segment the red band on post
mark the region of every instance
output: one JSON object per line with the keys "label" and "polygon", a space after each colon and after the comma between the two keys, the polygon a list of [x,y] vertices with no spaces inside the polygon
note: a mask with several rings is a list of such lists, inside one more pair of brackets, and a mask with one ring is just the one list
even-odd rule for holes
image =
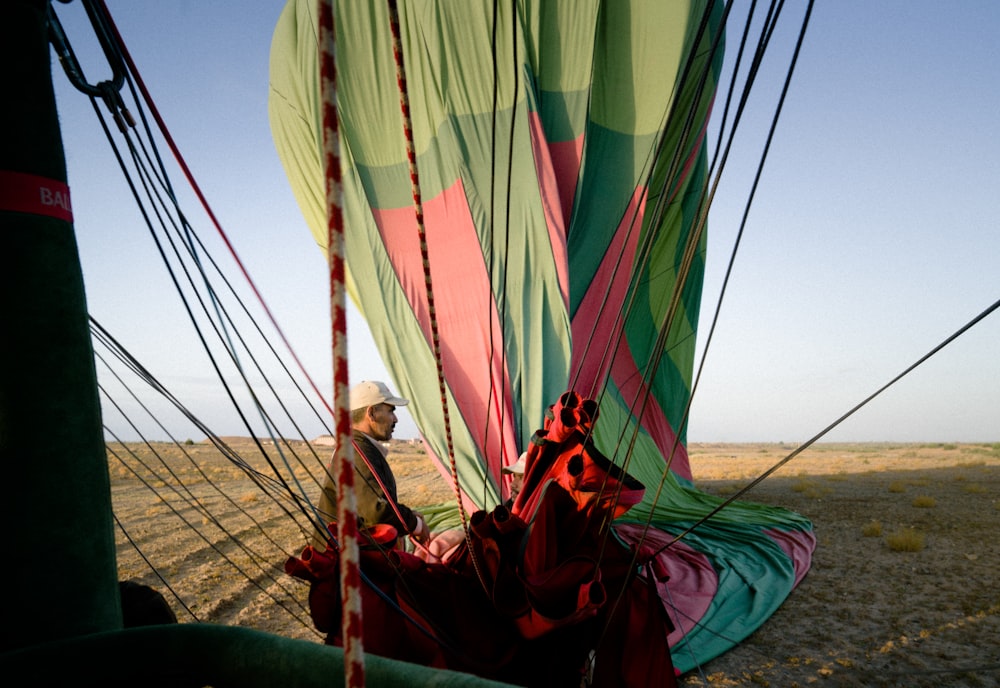
{"label": "red band on post", "polygon": [[72,222],[72,212],[68,185],[60,181],[31,174],[0,170],[0,211],[11,211],[46,216]]}

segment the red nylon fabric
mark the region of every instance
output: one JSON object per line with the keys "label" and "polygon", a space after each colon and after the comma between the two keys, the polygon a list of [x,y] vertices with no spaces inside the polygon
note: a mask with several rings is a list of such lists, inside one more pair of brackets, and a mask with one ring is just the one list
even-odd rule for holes
{"label": "red nylon fabric", "polygon": [[[665,572],[638,569],[632,551],[609,529],[611,521],[641,499],[645,488],[602,456],[588,441],[597,409],[595,402],[569,392],[550,408],[544,428],[536,432],[526,463],[525,486],[511,510],[503,506],[472,515],[468,538],[452,551],[445,563],[431,563],[406,552],[385,548],[394,541],[394,533],[375,534],[361,550],[361,568],[369,583],[363,587],[365,649],[391,658],[462,671],[523,686],[578,686],[587,674],[593,686],[676,686],[668,642],[671,625],[656,592]],[[319,553],[307,547],[300,556],[287,560],[287,573],[311,582],[310,610],[318,630],[328,633],[327,643],[337,645],[341,610],[336,590],[336,548]]]}

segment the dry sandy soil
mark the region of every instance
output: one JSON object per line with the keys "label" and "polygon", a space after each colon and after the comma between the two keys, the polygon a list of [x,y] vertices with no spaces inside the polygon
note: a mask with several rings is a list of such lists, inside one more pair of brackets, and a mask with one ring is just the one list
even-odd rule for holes
{"label": "dry sandy soil", "polygon": [[[810,448],[755,487],[744,499],[787,507],[813,520],[819,543],[810,573],[771,619],[739,646],[681,679],[685,686],[1000,686],[1000,548],[994,539],[1000,525],[1000,445],[949,444],[827,444]],[[322,641],[309,622],[304,586],[280,571],[285,558],[306,543],[294,502],[273,500],[209,444],[110,448],[113,508],[124,529],[118,529],[120,577],[143,581],[164,591],[181,620],[241,625],[292,637]],[[787,456],[794,447],[777,445],[702,445],[690,446],[697,485],[706,492],[729,496]],[[402,502],[415,506],[450,500],[451,489],[432,468],[419,447],[395,441],[392,452]],[[267,468],[248,439],[228,441],[252,466]],[[309,495],[318,491],[305,468],[293,472]],[[185,489],[171,490],[165,483],[184,483]],[[900,542],[912,544],[915,551],[900,551]],[[136,475],[155,487],[155,495]],[[166,476],[166,465],[178,478]],[[304,444],[290,447],[301,454]]]}

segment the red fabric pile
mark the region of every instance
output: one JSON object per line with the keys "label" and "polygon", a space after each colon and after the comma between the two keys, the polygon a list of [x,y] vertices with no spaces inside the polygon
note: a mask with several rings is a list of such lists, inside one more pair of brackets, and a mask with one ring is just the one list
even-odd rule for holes
{"label": "red fabric pile", "polygon": [[[654,570],[639,568],[632,550],[616,537],[611,522],[642,498],[644,486],[601,455],[589,440],[597,413],[596,403],[569,391],[549,409],[544,428],[535,433],[527,457],[524,485],[511,510],[499,505],[492,512],[478,511],[471,517],[470,535],[444,563],[429,563],[409,553],[384,546],[395,541],[395,532],[372,532],[362,547],[364,646],[367,652],[426,665],[454,669],[522,686],[581,686],[584,679],[594,686],[676,686],[667,638],[672,628],[658,597]],[[339,579],[335,546],[322,553],[309,547],[286,563],[286,573],[311,582],[310,609],[314,623],[332,645],[341,645]]]}

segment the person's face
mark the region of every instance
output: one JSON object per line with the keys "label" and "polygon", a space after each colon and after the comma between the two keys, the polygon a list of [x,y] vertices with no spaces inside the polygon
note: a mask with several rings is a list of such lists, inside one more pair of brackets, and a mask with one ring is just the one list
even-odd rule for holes
{"label": "person's face", "polygon": [[369,408],[369,424],[371,436],[380,441],[388,441],[392,436],[397,420],[394,406],[382,403]]}
{"label": "person's face", "polygon": [[521,474],[513,473],[511,478],[510,491],[511,497],[516,497],[519,493],[521,489],[523,481],[523,475]]}

